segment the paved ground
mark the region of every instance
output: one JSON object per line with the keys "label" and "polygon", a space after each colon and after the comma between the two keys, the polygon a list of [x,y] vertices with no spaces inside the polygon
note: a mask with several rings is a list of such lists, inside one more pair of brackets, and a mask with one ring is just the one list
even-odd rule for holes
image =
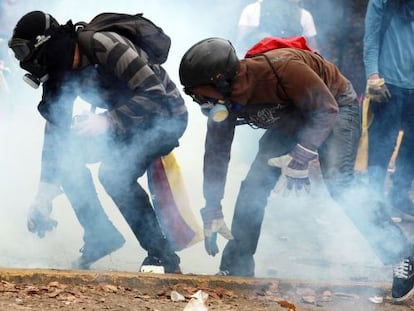
{"label": "paved ground", "polygon": [[[412,299],[401,305],[392,304],[387,294],[389,287],[381,283],[357,282],[311,282],[264,278],[240,278],[188,275],[162,275],[135,273],[96,271],[87,271],[0,269],[0,310],[122,310],[171,311],[180,310],[191,311],[218,310],[222,311],[237,310],[262,311],[270,310],[339,311],[347,310],[364,311],[374,310],[387,311],[414,310]],[[175,296],[181,296],[182,300],[176,300]]]}

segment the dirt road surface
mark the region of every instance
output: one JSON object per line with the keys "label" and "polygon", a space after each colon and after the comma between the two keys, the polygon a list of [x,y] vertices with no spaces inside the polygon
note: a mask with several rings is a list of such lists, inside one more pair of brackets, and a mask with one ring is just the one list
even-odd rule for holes
{"label": "dirt road surface", "polygon": [[[102,310],[189,311],[225,311],[236,310],[263,311],[270,310],[293,311],[299,310],[338,311],[348,310],[359,311],[377,310],[381,311],[414,310],[414,300],[410,299],[406,303],[399,305],[393,304],[388,296],[390,288],[388,284],[356,282],[320,283],[264,278],[242,278],[211,276],[157,274],[121,272],[23,269],[0,269],[0,310]],[[197,292],[209,296],[205,301],[192,297]],[[173,290],[183,296],[183,301],[174,301]]]}

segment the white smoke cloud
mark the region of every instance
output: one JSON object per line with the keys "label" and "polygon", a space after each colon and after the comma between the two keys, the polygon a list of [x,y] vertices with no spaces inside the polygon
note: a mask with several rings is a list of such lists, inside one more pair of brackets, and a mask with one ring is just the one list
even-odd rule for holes
{"label": "white smoke cloud", "polygon": [[[82,245],[82,230],[66,198],[62,195],[55,200],[53,214],[59,223],[57,228],[43,239],[38,238],[26,230],[26,217],[29,206],[36,192],[40,168],[40,156],[44,121],[35,109],[40,99],[40,92],[32,90],[17,77],[10,80],[19,94],[12,94],[7,103],[1,98],[0,133],[1,167],[0,184],[0,230],[2,237],[0,244],[0,265],[8,267],[29,267],[70,268],[71,262],[79,256],[78,250]],[[382,278],[383,274],[371,275],[372,270],[379,271],[381,264],[364,240],[339,208],[330,198],[323,186],[315,186],[315,197],[303,200],[280,198],[270,198],[266,213],[256,257],[256,275],[303,278],[348,278],[355,275]],[[144,12],[144,15],[160,25],[173,38],[169,59],[164,66],[179,88],[178,67],[182,55],[195,42],[209,36],[233,36],[242,1],[215,1],[216,8],[202,1],[137,1],[105,0],[96,2],[91,0],[75,1],[43,1],[33,4],[21,6],[15,20],[26,12],[35,9],[47,11],[62,23],[70,19],[74,21],[88,21],[99,12],[110,11],[133,13]],[[203,207],[202,186],[202,166],[206,120],[197,107],[189,98],[185,97],[190,115],[189,125],[175,152],[183,173],[195,215],[200,223],[199,208]],[[146,255],[117,209],[94,176],[103,205],[114,223],[124,235],[127,241],[122,249],[96,263],[93,269],[110,269],[136,272]],[[230,226],[237,192],[257,149],[256,134],[247,140],[253,144],[247,146],[244,134],[254,130],[247,128],[237,130],[233,160],[230,165],[225,197],[223,203],[226,222]],[[182,259],[182,268],[185,273],[214,273],[218,271],[221,253],[214,258],[207,257],[202,242],[178,253]],[[219,237],[219,249],[223,250],[226,241]],[[79,102],[76,109],[84,109],[84,105]],[[89,166],[96,173],[97,164]],[[15,76],[19,76],[23,73],[19,71]],[[145,178],[140,181],[145,185]],[[354,264],[361,268],[356,270]]]}

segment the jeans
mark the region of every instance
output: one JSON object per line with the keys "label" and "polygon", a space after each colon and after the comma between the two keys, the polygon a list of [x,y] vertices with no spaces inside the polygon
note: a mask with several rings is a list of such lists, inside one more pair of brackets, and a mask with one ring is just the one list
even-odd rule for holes
{"label": "jeans", "polygon": [[384,190],[384,183],[388,168],[388,164],[394,149],[399,130],[403,130],[404,134],[397,159],[396,164],[396,170],[392,176],[392,186],[389,193],[389,198],[390,202],[393,206],[413,215],[414,211],[412,202],[409,196],[411,185],[414,175],[414,113],[414,89],[404,89],[391,85],[387,85],[391,93],[391,98],[389,102],[380,104],[371,102],[370,107],[374,115],[373,122],[369,129],[369,160],[368,164],[369,180],[370,184],[374,185],[379,194],[383,196]]}
{"label": "jeans", "polygon": [[[362,190],[360,186],[354,188],[354,164],[361,131],[360,110],[355,93],[350,85],[346,92],[337,99],[340,108],[338,118],[330,135],[318,150],[321,172],[331,197],[337,201],[371,245],[384,262],[396,262],[401,259],[402,254],[410,245],[399,228],[392,221],[379,204],[369,199],[369,195],[357,200],[354,192]],[[265,132],[259,143],[259,150],[239,191],[232,222],[232,232],[234,239],[229,241],[226,245],[221,259],[220,270],[227,270],[231,275],[248,276],[254,276],[254,256],[260,235],[267,199],[281,174],[281,169],[268,166],[267,162],[269,158],[276,157],[290,152],[297,143],[297,137],[277,128],[271,128]]]}
{"label": "jeans", "polygon": [[103,243],[118,239],[121,234],[107,217],[97,194],[91,173],[85,163],[101,162],[98,174],[99,180],[108,194],[113,200],[143,248],[152,256],[169,261],[175,261],[176,256],[162,231],[147,194],[137,181],[145,172],[148,166],[156,159],[171,152],[176,146],[187,125],[187,113],[175,120],[153,120],[153,128],[138,130],[132,138],[124,141],[114,140],[109,137],[83,140],[76,136],[72,136],[67,141],[64,155],[61,160],[62,174],[62,186],[84,231],[84,242],[94,245],[98,248]]}
{"label": "jeans", "polygon": [[154,256],[167,261],[171,258],[176,256],[173,251],[172,246],[163,233],[147,193],[137,181],[144,174],[151,163],[160,157],[169,153],[178,145],[178,140],[185,130],[187,123],[187,113],[176,120],[160,120],[154,123],[152,128],[139,130],[133,137],[126,142],[114,142],[110,147],[110,152],[106,154],[99,169],[99,179],[106,191],[119,209],[141,246],[148,252],[149,256]]}
{"label": "jeans", "polygon": [[86,142],[73,137],[67,141],[65,153],[60,160],[62,169],[61,180],[62,187],[74,211],[76,216],[84,231],[83,237],[84,243],[98,248],[104,244],[111,244],[112,241],[119,239],[121,234],[112,223],[106,214],[98,197],[91,173],[89,169],[84,163],[90,163],[91,149],[86,150],[84,142]]}

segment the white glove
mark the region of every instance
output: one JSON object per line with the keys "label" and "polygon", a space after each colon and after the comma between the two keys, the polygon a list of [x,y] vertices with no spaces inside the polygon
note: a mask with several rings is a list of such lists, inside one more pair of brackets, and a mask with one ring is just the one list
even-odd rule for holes
{"label": "white glove", "polygon": [[279,167],[281,170],[281,179],[276,190],[277,192],[284,188],[284,193],[288,194],[294,190],[297,196],[304,192],[309,193],[310,191],[309,168],[309,162],[318,156],[317,152],[308,149],[299,144],[290,152],[290,153],[279,157],[268,159],[268,165],[274,167]]}
{"label": "white glove", "polygon": [[201,209],[201,213],[204,227],[204,242],[206,251],[209,255],[214,256],[219,252],[217,244],[217,233],[221,234],[225,239],[232,240],[233,238],[231,232],[225,223],[224,220],[221,208],[221,206],[218,208],[214,208],[206,207]]}
{"label": "white glove", "polygon": [[54,184],[40,182],[37,194],[29,209],[27,225],[29,231],[36,234],[41,238],[45,237],[46,232],[53,230],[57,225],[56,220],[52,219],[50,215],[52,211],[52,202],[55,197],[62,193],[60,187]]}

